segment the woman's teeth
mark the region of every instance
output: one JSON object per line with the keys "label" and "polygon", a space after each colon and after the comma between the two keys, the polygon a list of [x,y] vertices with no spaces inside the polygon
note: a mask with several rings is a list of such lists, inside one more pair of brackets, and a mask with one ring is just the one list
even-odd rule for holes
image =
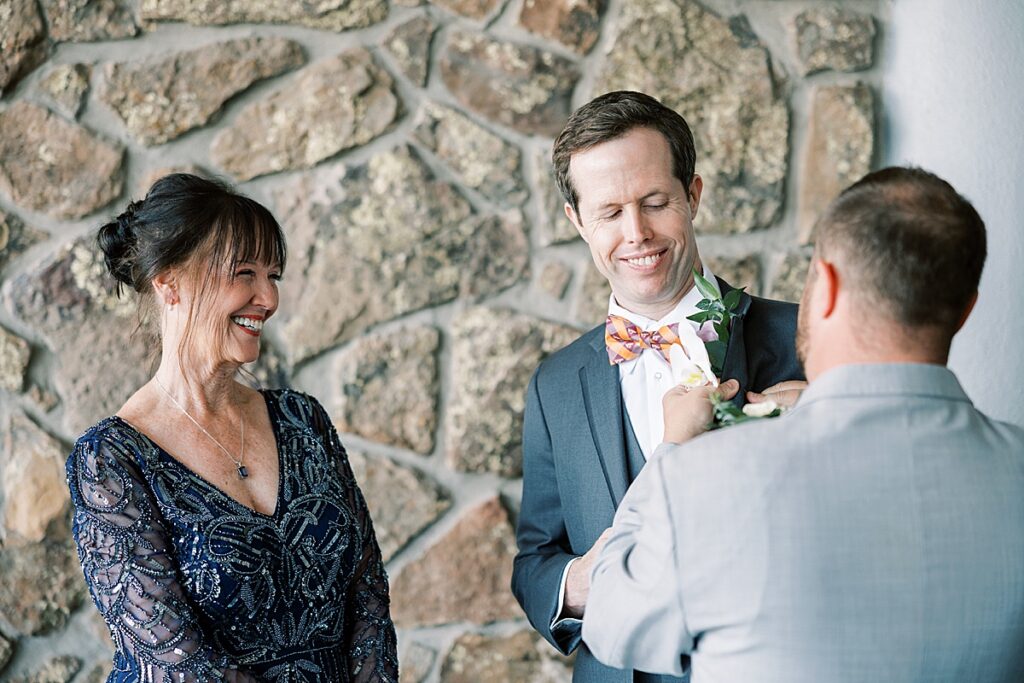
{"label": "woman's teeth", "polygon": [[232,317],[232,321],[241,326],[256,332],[261,332],[264,322],[256,319],[244,317]]}

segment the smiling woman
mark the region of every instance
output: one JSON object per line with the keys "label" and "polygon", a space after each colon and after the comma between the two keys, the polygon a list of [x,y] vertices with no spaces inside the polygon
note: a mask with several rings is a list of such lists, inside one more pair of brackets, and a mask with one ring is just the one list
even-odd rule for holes
{"label": "smiling woman", "polygon": [[73,531],[90,593],[109,627],[116,649],[108,682],[165,681],[398,681],[395,633],[389,614],[388,583],[369,515],[340,440],[323,407],[313,398],[295,391],[254,390],[235,380],[240,367],[259,358],[262,329],[279,305],[277,286],[287,260],[283,231],[267,209],[216,181],[175,173],[156,182],[146,197],[99,230],[97,238],[110,274],[139,297],[139,328],[159,342],[160,362],[155,375],[112,416],[97,423],[79,438],[66,466],[75,513]]}

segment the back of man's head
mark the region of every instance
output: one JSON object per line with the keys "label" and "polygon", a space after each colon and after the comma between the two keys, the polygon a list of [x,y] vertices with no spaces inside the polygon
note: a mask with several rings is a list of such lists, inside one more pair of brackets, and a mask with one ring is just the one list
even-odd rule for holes
{"label": "back of man's head", "polygon": [[964,320],[976,294],[986,255],[985,225],[974,207],[947,182],[920,168],[892,167],[870,173],[844,191],[828,208],[815,226],[816,256],[839,266],[866,325],[873,319],[910,331],[926,333],[947,345]]}

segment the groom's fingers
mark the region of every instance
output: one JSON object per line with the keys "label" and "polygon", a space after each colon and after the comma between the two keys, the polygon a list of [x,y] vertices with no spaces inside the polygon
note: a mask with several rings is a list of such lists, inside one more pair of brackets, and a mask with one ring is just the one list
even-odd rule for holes
{"label": "groom's fingers", "polygon": [[761,393],[768,394],[790,391],[803,391],[808,385],[807,381],[797,380],[791,380],[778,383],[766,389]]}
{"label": "groom's fingers", "polygon": [[738,393],[740,386],[738,381],[734,379],[731,379],[724,382],[720,383],[716,391],[721,394],[722,398],[726,400],[730,400]]}
{"label": "groom's fingers", "polygon": [[800,396],[807,386],[807,382],[793,380],[778,383],[766,389],[761,393],[750,391],[747,392],[747,401],[751,403],[760,403],[770,399],[781,406],[788,407],[792,407],[796,403]]}

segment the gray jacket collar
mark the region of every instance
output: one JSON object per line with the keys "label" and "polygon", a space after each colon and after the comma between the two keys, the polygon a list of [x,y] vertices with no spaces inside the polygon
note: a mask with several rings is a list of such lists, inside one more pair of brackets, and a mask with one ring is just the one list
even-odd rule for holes
{"label": "gray jacket collar", "polygon": [[817,401],[835,398],[892,396],[943,398],[949,400],[970,402],[954,374],[946,366],[922,363],[876,363],[872,364],[851,364],[835,367],[819,376],[802,395],[795,410]]}

